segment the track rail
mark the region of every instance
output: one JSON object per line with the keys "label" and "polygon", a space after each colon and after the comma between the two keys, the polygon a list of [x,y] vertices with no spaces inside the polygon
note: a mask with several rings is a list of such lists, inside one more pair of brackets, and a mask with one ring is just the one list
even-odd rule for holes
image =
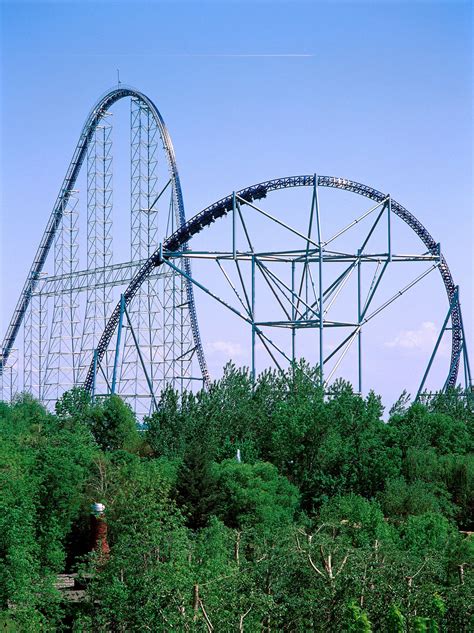
{"label": "track rail", "polygon": [[[109,108],[118,101],[127,97],[137,98],[149,108],[157,124],[167,157],[168,166],[173,183],[180,227],[186,224],[183,198],[173,145],[170,136],[163,119],[155,104],[144,94],[129,86],[123,85],[104,94],[93,107],[86,120],[45,230],[5,335],[0,352],[0,376],[10,354],[33,293],[38,285],[39,279],[59,225],[83,163],[87,152],[87,148],[95,130]],[[209,376],[202,346],[195,307],[192,283],[186,280],[186,290],[195,347],[201,371],[205,382],[209,382]],[[186,274],[191,275],[190,260],[185,258],[184,263]],[[182,242],[180,246],[185,251],[186,242]]]}
{"label": "track rail", "polygon": [[[124,293],[125,303],[127,307],[143,282],[150,274],[152,270],[163,263],[162,256],[166,259],[166,251],[176,251],[185,248],[191,238],[219,218],[228,214],[233,209],[233,196],[229,195],[209,206],[184,223],[168,238],[163,242],[162,249],[158,249],[147,261],[137,273]],[[236,192],[239,197],[249,202],[263,198],[271,191],[296,187],[312,187],[315,183],[315,175],[303,175],[275,179],[251,186]],[[340,189],[364,196],[376,202],[382,202],[388,195],[366,185],[342,178],[323,176],[317,176],[317,186]],[[455,303],[451,314],[452,332],[452,345],[450,369],[447,380],[448,386],[455,386],[457,378],[462,341],[462,324],[459,304]],[[391,209],[399,217],[415,232],[432,255],[438,254],[439,250],[438,244],[419,220],[395,200],[391,199]],[[118,323],[120,312],[120,303],[115,308],[100,339],[97,350],[97,359],[101,360],[107,349]],[[446,291],[450,305],[455,295],[455,285],[445,258],[441,255],[439,269]],[[91,361],[84,385],[87,390],[92,389],[94,370],[94,365]]]}

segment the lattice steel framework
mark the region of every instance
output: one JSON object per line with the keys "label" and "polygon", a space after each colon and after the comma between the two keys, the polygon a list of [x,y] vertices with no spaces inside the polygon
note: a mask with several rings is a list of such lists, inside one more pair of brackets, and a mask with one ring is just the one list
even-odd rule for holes
{"label": "lattice steel framework", "polygon": [[[212,258],[225,274],[222,263],[229,260],[250,266],[250,284],[245,288],[239,272],[243,295],[237,290],[236,280],[227,279],[241,308],[225,305],[250,325],[252,341],[252,368],[255,372],[255,348],[257,339],[269,350],[278,351],[262,329],[266,327],[287,327],[294,333],[299,328],[316,327],[319,331],[321,382],[329,381],[322,368],[330,360],[322,354],[325,327],[346,325],[354,328],[338,350],[344,355],[346,347],[356,341],[362,358],[362,326],[372,317],[367,310],[387,267],[398,258],[391,250],[390,219],[395,214],[413,230],[427,250],[413,257],[419,261],[424,258],[440,273],[448,298],[448,313],[420,389],[425,381],[443,334],[449,330],[451,337],[451,359],[444,387],[456,385],[460,363],[466,375],[466,387],[472,384],[458,291],[438,244],[416,218],[390,196],[365,185],[345,179],[310,175],[281,178],[248,187],[223,198],[187,221],[172,142],[159,112],[149,98],[132,88],[121,86],[104,95],[90,111],[0,350],[0,388],[10,399],[15,391],[17,363],[13,350],[20,328],[24,324],[24,348],[19,364],[24,370],[24,386],[45,401],[54,401],[71,384],[83,384],[94,393],[119,392],[136,405],[143,400],[156,404],[156,395],[167,382],[184,389],[194,380],[210,383],[200,337],[193,291],[194,286],[226,304],[192,273],[190,261],[196,254],[188,251],[188,241],[219,218],[232,213],[234,230],[232,252],[210,252],[197,255]],[[357,321],[346,324],[330,322],[326,318],[333,299],[352,273],[360,277],[361,264],[372,261],[362,245],[355,254],[331,252],[320,232],[318,199],[318,187],[335,188],[365,196],[375,202],[376,222],[386,216],[388,233],[387,252],[378,255],[380,260],[367,298],[358,297]],[[306,246],[294,256],[276,249],[263,253],[255,252],[249,239],[246,251],[235,246],[235,222],[240,221],[246,233],[241,207],[272,217],[254,203],[273,191],[297,187],[313,187],[309,230],[300,236]],[[123,98],[131,97],[131,261],[114,262],[112,254],[112,168],[111,105]],[[78,207],[75,185],[85,160],[87,164],[87,262],[80,267]],[[259,274],[278,300],[285,316],[279,323],[274,318],[258,321],[255,303],[256,279]],[[325,286],[323,263],[339,258],[349,266],[336,283]],[[269,261],[282,260],[294,267],[294,280],[287,283],[271,271]],[[166,184],[158,184],[160,143],[163,147],[168,176]],[[54,268],[52,276],[42,272],[54,244]],[[192,358],[198,360],[200,375],[192,375]],[[291,363],[295,351],[286,356]],[[361,368],[358,388],[362,388]],[[311,268],[318,280],[311,278]]]}
{"label": "lattice steel framework", "polygon": [[[101,98],[89,114],[1,348],[0,373],[3,392],[15,390],[12,350],[21,325],[24,324],[23,365],[23,386],[45,402],[54,402],[64,390],[83,381],[118,291],[124,289],[157,246],[158,241],[185,222],[183,198],[172,143],[160,113],[149,98],[132,88],[120,86]],[[117,360],[111,353],[101,358],[97,387],[105,391],[111,388],[113,366],[116,388],[136,406],[151,375],[153,389],[159,390],[171,373],[180,385],[188,385],[191,378],[191,364],[183,359],[183,350],[197,349],[201,381],[208,378],[198,327],[191,285],[174,272],[158,272],[149,277],[130,313],[123,357]],[[127,97],[131,98],[130,138],[131,170],[130,261],[114,262],[112,245],[113,223],[112,131],[110,106]],[[81,267],[79,234],[83,229],[79,218],[78,192],[74,187],[84,163],[86,163],[86,197],[87,215],[85,227],[86,261]],[[173,333],[179,340],[170,340],[170,314],[180,314],[178,327],[173,327]],[[53,274],[44,273],[43,269],[54,244]],[[165,174],[166,185],[162,188],[158,176]],[[184,258],[181,267],[189,269],[189,262]],[[122,383],[117,377],[118,373],[125,378]]]}
{"label": "lattice steel framework", "polygon": [[[48,343],[47,336],[48,327],[47,298],[40,291],[33,293],[25,315],[24,334],[24,389],[42,401],[43,396],[45,363],[47,354],[47,347]],[[41,282],[37,287],[41,289]]]}
{"label": "lattice steel framework", "polygon": [[[188,386],[191,375],[191,364],[178,359],[183,356],[182,349],[191,347],[192,333],[190,320],[179,320],[178,327],[174,327],[176,319],[175,314],[185,312],[185,301],[186,289],[182,278],[173,271],[167,271],[158,278],[147,279],[129,310],[130,324],[126,326],[118,380],[114,380],[114,390],[127,398],[139,415],[150,413],[148,405],[141,402],[144,398],[149,401],[148,380],[154,392],[159,392],[167,381],[177,386]],[[159,182],[159,145],[161,141],[157,124],[148,106],[139,99],[131,99],[131,261],[146,260],[157,248],[161,221],[163,227],[162,232],[172,231],[179,222],[179,216],[170,178],[162,187]],[[137,352],[140,347],[141,359]]]}
{"label": "lattice steel framework", "polygon": [[[444,387],[455,386],[461,357],[465,371],[465,387],[470,390],[472,383],[458,292],[439,245],[416,218],[389,195],[350,180],[316,175],[283,178],[261,183],[234,193],[206,208],[174,232],[145,263],[132,281],[116,307],[98,344],[97,358],[99,362],[108,349],[117,326],[120,332],[124,314],[148,276],[160,268],[170,268],[247,323],[251,329],[252,373],[255,373],[255,349],[257,336],[278,367],[278,354],[290,363],[295,360],[294,337],[297,329],[316,327],[319,331],[320,381],[326,388],[352,343],[358,342],[358,388],[362,391],[362,327],[433,271],[439,271],[448,296],[449,309],[440,337],[450,329],[452,343],[451,358]],[[318,187],[340,189],[371,198],[376,204],[330,238],[322,238],[318,198]],[[295,187],[313,187],[308,233],[298,232],[283,219],[274,217],[255,203],[270,192]],[[281,226],[302,241],[301,247],[294,250],[263,249],[262,253],[254,250],[241,210],[244,205]],[[409,261],[427,262],[429,268],[376,308],[371,305],[378,287],[389,265]],[[232,290],[239,305],[232,305],[210,289],[205,280],[194,277],[178,266],[184,255],[189,258],[212,259],[218,264]],[[232,213],[232,251],[182,251],[182,246],[218,219]],[[355,272],[358,281],[357,318],[348,322],[327,318],[328,311],[347,280]],[[424,252],[405,255],[392,252],[391,217],[397,216],[412,229],[426,248]],[[284,318],[257,319],[255,308],[257,270],[267,284],[284,312]],[[353,253],[332,250],[331,243],[370,214],[375,214],[375,220],[357,252]],[[349,328],[350,332],[332,353],[325,357],[323,350],[324,328]],[[268,327],[290,329],[293,337],[292,350],[289,354],[279,348],[263,330]],[[368,253],[366,247],[373,232],[385,217],[387,232],[386,252]],[[337,262],[348,265],[342,275],[325,287],[323,264]],[[363,297],[361,291],[361,268],[363,263],[377,264],[367,296]],[[292,280],[289,284],[270,271],[270,263],[289,263],[293,270]],[[248,242],[245,249],[237,250],[235,226],[239,220]],[[226,261],[235,263],[238,272],[237,281],[232,281],[221,265]],[[91,365],[85,383],[86,389],[94,389],[97,365]],[[239,263],[251,264],[251,281],[245,285]],[[339,356],[328,376],[324,371],[325,366],[338,352]],[[317,284],[310,275],[311,265],[316,265]],[[310,285],[316,294],[309,300]],[[450,319],[452,328],[446,328]]]}
{"label": "lattice steel framework", "polygon": [[16,348],[12,348],[8,361],[0,377],[0,401],[11,402],[18,392],[18,351]]}
{"label": "lattice steel framework", "polygon": [[[80,339],[78,294],[73,288],[73,279],[78,270],[79,260],[78,191],[73,191],[68,201],[55,237],[54,252],[54,275],[66,279],[65,291],[54,295],[52,319],[49,335],[49,345],[43,369],[45,375],[37,381],[38,397],[45,402],[56,401],[63,390],[72,388],[77,383],[79,376],[79,343]],[[38,294],[33,295],[32,300],[37,304],[38,314],[38,338],[31,336],[31,347],[43,348],[47,335],[47,300],[39,289]],[[42,353],[35,358],[34,354],[30,354],[30,362],[36,365],[41,365]],[[32,335],[37,333],[32,330]],[[25,375],[25,386],[27,381]]]}
{"label": "lattice steel framework", "polygon": [[[102,124],[96,127],[87,149],[87,268],[89,272],[86,306],[82,333],[81,350],[80,378],[93,355],[97,340],[107,320],[112,302],[112,288],[104,284],[113,261],[112,222],[113,189],[112,182],[112,125],[104,115]],[[109,355],[103,364],[105,379],[109,378]]]}
{"label": "lattice steel framework", "polygon": [[193,380],[191,370],[195,347],[193,342],[188,298],[183,280],[187,280],[185,262],[180,260],[179,271],[169,270],[164,282],[163,303],[164,331],[164,365],[163,384],[169,384],[178,390],[189,389]]}

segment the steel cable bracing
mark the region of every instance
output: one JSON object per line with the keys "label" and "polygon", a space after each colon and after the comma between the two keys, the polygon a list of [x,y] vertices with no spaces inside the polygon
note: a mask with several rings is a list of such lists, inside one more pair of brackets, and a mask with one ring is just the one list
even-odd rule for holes
{"label": "steel cable bracing", "polygon": [[[228,214],[233,209],[233,195],[229,195],[206,208],[181,225],[172,235],[163,242],[162,247],[155,252],[137,273],[124,293],[125,305],[129,304],[145,279],[158,266],[162,264],[162,252],[185,250],[190,239],[219,218]],[[313,175],[303,175],[275,179],[257,184],[243,189],[236,193],[240,199],[249,202],[263,198],[271,191],[296,187],[311,187],[315,184]],[[366,185],[342,178],[323,176],[317,176],[317,186],[336,188],[364,196],[378,203],[386,199],[388,195]],[[452,333],[451,363],[447,381],[448,386],[454,386],[456,382],[462,345],[462,333],[460,305],[456,302],[451,313]],[[439,255],[439,246],[424,226],[404,207],[392,199],[391,210],[406,223],[415,232],[432,255]],[[97,347],[97,357],[100,362],[105,353],[118,324],[121,304],[117,304],[111,316]],[[445,258],[441,254],[439,268],[450,304],[455,296],[455,285]],[[84,385],[89,391],[92,387],[94,374],[94,366],[91,362]]]}
{"label": "steel cable bracing", "polygon": [[[38,285],[39,279],[56,234],[85,158],[90,141],[99,123],[113,104],[126,97],[132,97],[140,100],[148,107],[157,124],[166,154],[178,212],[179,224],[183,226],[186,222],[183,198],[173,145],[168,131],[161,115],[154,103],[144,94],[131,87],[123,85],[110,91],[100,98],[88,115],[47,225],[13,314],[0,350],[0,377],[7,362],[33,293]],[[194,343],[202,375],[205,382],[210,382],[198,326],[192,283],[185,279],[187,297]],[[190,276],[191,268],[189,260],[184,259],[185,273]],[[183,241],[180,245],[184,251],[187,245]]]}

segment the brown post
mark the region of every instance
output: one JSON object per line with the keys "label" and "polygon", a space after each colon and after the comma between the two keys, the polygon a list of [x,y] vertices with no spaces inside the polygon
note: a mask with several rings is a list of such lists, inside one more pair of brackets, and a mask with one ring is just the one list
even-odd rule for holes
{"label": "brown post", "polygon": [[105,506],[100,503],[93,503],[91,506],[91,535],[90,550],[97,552],[98,555],[105,560],[109,558],[110,548],[107,539],[107,525],[105,517]]}

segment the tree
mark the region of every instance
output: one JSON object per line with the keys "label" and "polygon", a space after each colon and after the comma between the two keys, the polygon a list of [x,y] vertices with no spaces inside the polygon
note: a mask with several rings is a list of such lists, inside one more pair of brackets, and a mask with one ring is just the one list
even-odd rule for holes
{"label": "tree", "polygon": [[185,457],[178,471],[176,487],[176,500],[186,519],[186,523],[189,528],[195,530],[205,527],[208,523],[210,518],[215,512],[218,483],[208,455],[202,451],[200,445],[193,445],[186,453]]}
{"label": "tree", "polygon": [[106,451],[115,450],[124,450],[132,452],[137,451],[141,442],[135,417],[129,405],[124,402],[120,397],[113,395],[100,401],[89,410],[86,422],[89,426],[96,441],[101,448]]}
{"label": "tree", "polygon": [[183,630],[191,623],[191,602],[192,584],[189,572],[189,551],[187,531],[183,528],[183,519],[171,500],[169,482],[163,477],[159,465],[152,461],[137,459],[120,468],[117,474],[120,481],[111,512],[107,513],[111,546],[110,561],[104,566],[92,559],[91,563],[94,574],[89,587],[90,599],[95,606],[89,614],[94,630],[163,630],[171,627]]}
{"label": "tree", "polygon": [[271,530],[279,525],[291,523],[299,504],[299,496],[297,488],[284,477],[278,474],[276,467],[266,462],[258,462],[254,464],[239,463],[235,460],[228,459],[214,466],[214,472],[216,483],[216,514],[227,526],[239,529],[258,526],[266,530]]}

